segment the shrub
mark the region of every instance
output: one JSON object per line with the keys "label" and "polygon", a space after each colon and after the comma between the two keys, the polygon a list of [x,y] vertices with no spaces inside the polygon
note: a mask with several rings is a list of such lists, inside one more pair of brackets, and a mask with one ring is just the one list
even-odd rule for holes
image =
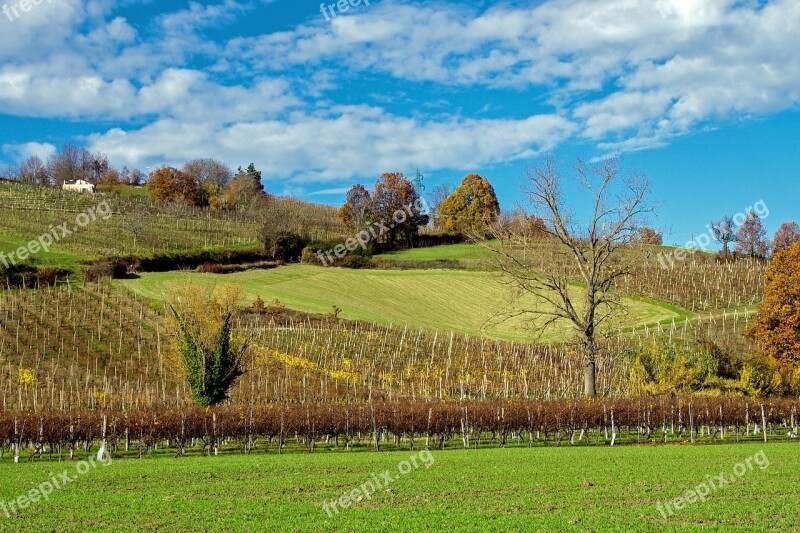
{"label": "shrub", "polygon": [[[358,246],[354,251],[347,251],[343,257],[338,257],[334,254],[331,254],[332,262],[328,259],[326,253],[332,251],[340,246],[345,246],[346,241],[327,241],[325,242],[318,242],[310,244],[303,249],[301,256],[301,263],[319,266],[326,266],[358,269],[363,268],[369,268],[372,264],[372,255],[373,247],[370,243],[365,247]],[[319,256],[320,250],[326,259],[325,265]]]}
{"label": "shrub", "polygon": [[29,263],[21,263],[23,264],[12,265],[7,268],[0,265],[0,291],[4,288],[34,288],[55,285],[60,278],[70,275],[70,270],[59,268],[39,268]]}
{"label": "shrub", "polygon": [[711,351],[700,343],[688,348],[663,343],[644,346],[634,353],[629,378],[630,391],[634,395],[656,395],[697,392],[714,386],[720,376],[719,368],[720,362],[719,355]]}
{"label": "shrub", "polygon": [[162,272],[191,269],[195,269],[206,263],[217,263],[225,265],[253,263],[270,259],[264,251],[256,248],[240,250],[211,250],[191,251],[157,254],[150,256],[119,256],[101,260],[94,264],[110,261],[115,261],[123,264],[128,272]]}
{"label": "shrub", "polygon": [[248,348],[248,341],[233,337],[234,315],[239,306],[240,294],[238,288],[217,288],[213,292],[192,284],[187,284],[178,290],[169,305],[176,331],[176,349],[185,366],[186,375],[193,398],[198,406],[216,405],[226,400],[234,384],[244,372],[243,357]]}
{"label": "shrub", "polygon": [[428,234],[418,236],[415,241],[415,246],[419,248],[422,247],[429,247],[452,244],[459,244],[465,242],[465,238],[461,233],[455,232],[444,232],[440,233]]}
{"label": "shrub", "polygon": [[468,270],[471,266],[467,263],[463,263],[457,260],[446,259],[430,260],[412,260],[390,259],[379,257],[370,262],[373,268],[387,270],[424,270],[437,269],[460,270]]}
{"label": "shrub", "polygon": [[358,269],[363,269],[371,267],[371,261],[369,258],[356,255],[349,255],[337,260],[332,266],[335,266],[343,268]]}
{"label": "shrub", "polygon": [[750,395],[758,397],[768,396],[780,392],[781,386],[781,377],[776,365],[772,359],[762,355],[751,355],[745,361],[741,374],[741,381],[742,385]]}
{"label": "shrub", "polygon": [[262,262],[252,263],[227,265],[211,262],[204,263],[197,268],[198,272],[202,273],[223,274],[227,274],[257,269],[267,269],[274,268],[280,264],[279,262],[269,261],[260,261]]}
{"label": "shrub", "polygon": [[264,232],[263,237],[263,243],[264,249],[267,255],[276,260],[291,262],[300,260],[302,255],[303,250],[308,244],[308,239],[296,233],[288,231],[282,231],[275,234],[268,232]]}
{"label": "shrub", "polygon": [[301,263],[306,264],[318,266],[323,266],[316,252],[321,249],[321,248],[314,244],[304,247],[301,256]]}
{"label": "shrub", "polygon": [[38,275],[38,284],[40,287],[45,286],[54,286],[58,281],[59,277],[67,275],[70,272],[63,269],[46,267],[39,269]]}
{"label": "shrub", "polygon": [[104,279],[117,279],[125,277],[128,273],[127,264],[123,261],[112,259],[97,262],[89,267],[86,271],[84,277],[85,281],[90,282],[98,282]]}
{"label": "shrub", "polygon": [[201,273],[211,273],[220,274],[224,273],[224,267],[218,263],[214,262],[206,262],[197,267],[197,271]]}

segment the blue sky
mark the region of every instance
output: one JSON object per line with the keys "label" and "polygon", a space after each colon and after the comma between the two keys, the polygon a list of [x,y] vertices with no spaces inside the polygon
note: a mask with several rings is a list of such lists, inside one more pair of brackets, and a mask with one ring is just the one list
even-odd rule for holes
{"label": "blue sky", "polygon": [[74,142],[108,155],[114,165],[146,169],[199,157],[215,157],[235,168],[253,161],[263,171],[268,191],[339,205],[347,188],[357,181],[370,186],[384,171],[424,172],[428,188],[440,182],[458,183],[466,173],[476,172],[490,178],[506,208],[519,202],[523,170],[545,151],[555,152],[566,165],[580,154],[590,159],[621,152],[627,167],[650,177],[660,209],[652,224],[665,231],[667,242],[683,243],[715,217],[736,213],[762,199],[771,211],[765,222],[771,232],[783,221],[799,219],[800,177],[800,3],[795,0],[557,0],[522,2],[369,1],[325,19],[317,1],[294,0],[190,2],[42,0],[24,10],[19,1],[0,0],[5,8],[0,17],[0,164],[16,163],[31,155],[49,156],[64,142]]}

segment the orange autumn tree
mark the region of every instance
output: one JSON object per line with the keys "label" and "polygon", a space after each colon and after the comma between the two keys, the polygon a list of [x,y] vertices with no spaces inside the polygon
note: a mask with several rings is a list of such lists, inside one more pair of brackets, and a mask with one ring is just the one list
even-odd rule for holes
{"label": "orange autumn tree", "polygon": [[150,194],[157,202],[161,203],[184,202],[190,205],[195,205],[198,200],[198,186],[195,180],[191,175],[173,167],[167,166],[162,166],[151,173],[148,178],[146,185],[147,190]]}
{"label": "orange autumn tree", "polygon": [[795,390],[800,383],[800,243],[796,243],[787,249],[776,253],[765,275],[766,281],[765,299],[759,310],[756,322],[748,331],[748,336],[756,341],[763,355],[775,361],[783,377],[784,384]]}
{"label": "orange autumn tree", "polygon": [[377,221],[380,221],[389,226],[387,232],[388,237],[384,236],[388,243],[393,244],[399,239],[405,240],[409,247],[413,247],[413,241],[420,227],[429,224],[429,216],[422,214],[419,195],[412,184],[401,172],[389,172],[383,174],[376,184],[372,196],[372,213]]}
{"label": "orange autumn tree", "polygon": [[352,233],[356,233],[362,230],[375,221],[374,207],[372,198],[368,190],[360,184],[355,184],[347,193],[345,202],[338,212],[338,216],[347,232]]}

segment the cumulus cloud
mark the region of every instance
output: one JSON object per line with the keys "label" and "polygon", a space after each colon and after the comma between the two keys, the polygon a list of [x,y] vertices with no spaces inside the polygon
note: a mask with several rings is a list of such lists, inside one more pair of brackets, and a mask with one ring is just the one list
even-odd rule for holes
{"label": "cumulus cloud", "polygon": [[2,151],[16,161],[22,161],[34,156],[39,157],[42,161],[46,161],[50,156],[56,153],[56,147],[49,143],[27,142],[29,143],[11,144],[6,144],[2,146]]}
{"label": "cumulus cloud", "polygon": [[652,146],[691,131],[698,123],[772,113],[798,106],[800,74],[800,4],[794,0],[754,1],[728,0],[659,0],[654,2],[604,1],[600,10],[594,0],[552,0],[530,7],[498,6],[479,13],[463,5],[413,5],[387,1],[353,17],[341,17],[326,25],[309,24],[287,32],[230,41],[227,54],[252,67],[279,71],[293,66],[342,64],[352,71],[382,71],[398,79],[432,82],[454,86],[551,90],[552,102],[585,127],[582,135],[605,146]]}
{"label": "cumulus cloud", "polygon": [[541,151],[551,149],[575,132],[575,125],[558,115],[539,115],[520,120],[484,120],[452,118],[438,121],[424,121],[388,114],[381,109],[364,106],[338,106],[313,113],[297,112],[287,119],[228,124],[194,121],[161,120],[138,130],[128,131],[116,129],[89,137],[90,148],[106,154],[113,160],[132,165],[176,163],[211,153],[233,165],[254,160],[268,179],[288,179],[295,183],[326,182],[361,176],[375,176],[389,169],[401,169],[411,167],[469,169],[485,164],[533,157]]}
{"label": "cumulus cloud", "polygon": [[[418,165],[431,169],[465,169],[528,158],[570,139],[591,143],[602,151],[630,151],[662,146],[671,139],[722,122],[772,114],[797,107],[800,96],[800,3],[795,0],[658,0],[650,2],[606,0],[600,8],[595,0],[547,0],[530,5],[498,3],[486,9],[467,3],[416,3],[386,0],[325,22],[320,15],[290,30],[228,39],[207,39],[207,30],[234,25],[257,7],[255,2],[228,0],[209,3],[190,2],[184,10],[167,7],[146,27],[130,22],[116,11],[120,2],[63,0],[43,4],[0,30],[0,106],[6,114],[71,120],[114,122],[114,128],[99,125],[85,140],[91,148],[107,153],[116,163],[141,166],[208,156],[221,157],[233,165],[254,160],[271,176],[296,184],[332,181]],[[460,96],[485,90],[512,100],[544,102],[544,107],[503,115],[503,107],[477,106],[477,114],[455,109],[444,115],[435,105],[443,94]],[[407,96],[400,88],[409,83],[431,87],[432,101],[403,109]],[[349,94],[344,106],[340,91],[355,81],[367,86],[377,77],[393,89],[380,97],[373,90]]]}

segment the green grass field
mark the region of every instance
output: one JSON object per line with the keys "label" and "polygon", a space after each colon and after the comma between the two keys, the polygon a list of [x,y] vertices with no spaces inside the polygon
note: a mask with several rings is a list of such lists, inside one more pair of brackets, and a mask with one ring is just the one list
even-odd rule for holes
{"label": "green grass field", "polygon": [[[710,529],[725,531],[787,531],[796,529],[800,497],[798,443],[754,443],[739,445],[518,448],[417,452],[415,469],[411,457],[415,452],[337,452],[237,455],[180,458],[120,459],[77,476],[75,462],[37,462],[30,464],[0,464],[0,501],[9,502],[65,470],[76,480],[9,519],[0,509],[0,530],[112,531],[116,530],[255,531],[411,531],[434,530],[461,531],[696,531]],[[706,498],[662,516],[656,505],[676,498],[721,473],[733,482],[711,491]],[[329,514],[321,506],[362,486],[376,475],[384,486],[366,499]],[[764,452],[744,473],[736,464]],[[394,481],[388,484],[380,473],[388,470]]]}
{"label": "green grass field", "polygon": [[[560,339],[564,337],[566,325],[550,329],[540,338],[538,327],[519,318],[485,324],[509,300],[506,290],[495,273],[445,270],[393,271],[326,268],[303,265],[291,265],[268,271],[256,270],[226,275],[182,273],[178,272],[142,274],[140,278],[119,282],[148,298],[162,299],[171,285],[188,279],[205,284],[228,284],[241,287],[250,302],[258,296],[268,303],[276,299],[290,308],[313,313],[330,313],[334,305],[342,309],[340,317],[397,325],[403,325],[489,336],[493,338],[522,341]],[[628,299],[625,316],[616,323],[617,327],[630,327],[679,317],[678,313],[658,305]]]}
{"label": "green grass field", "polygon": [[469,261],[484,260],[491,259],[494,254],[486,247],[496,244],[491,241],[485,245],[470,243],[437,246],[388,252],[379,256],[383,257],[401,260],[416,261],[447,260]]}

